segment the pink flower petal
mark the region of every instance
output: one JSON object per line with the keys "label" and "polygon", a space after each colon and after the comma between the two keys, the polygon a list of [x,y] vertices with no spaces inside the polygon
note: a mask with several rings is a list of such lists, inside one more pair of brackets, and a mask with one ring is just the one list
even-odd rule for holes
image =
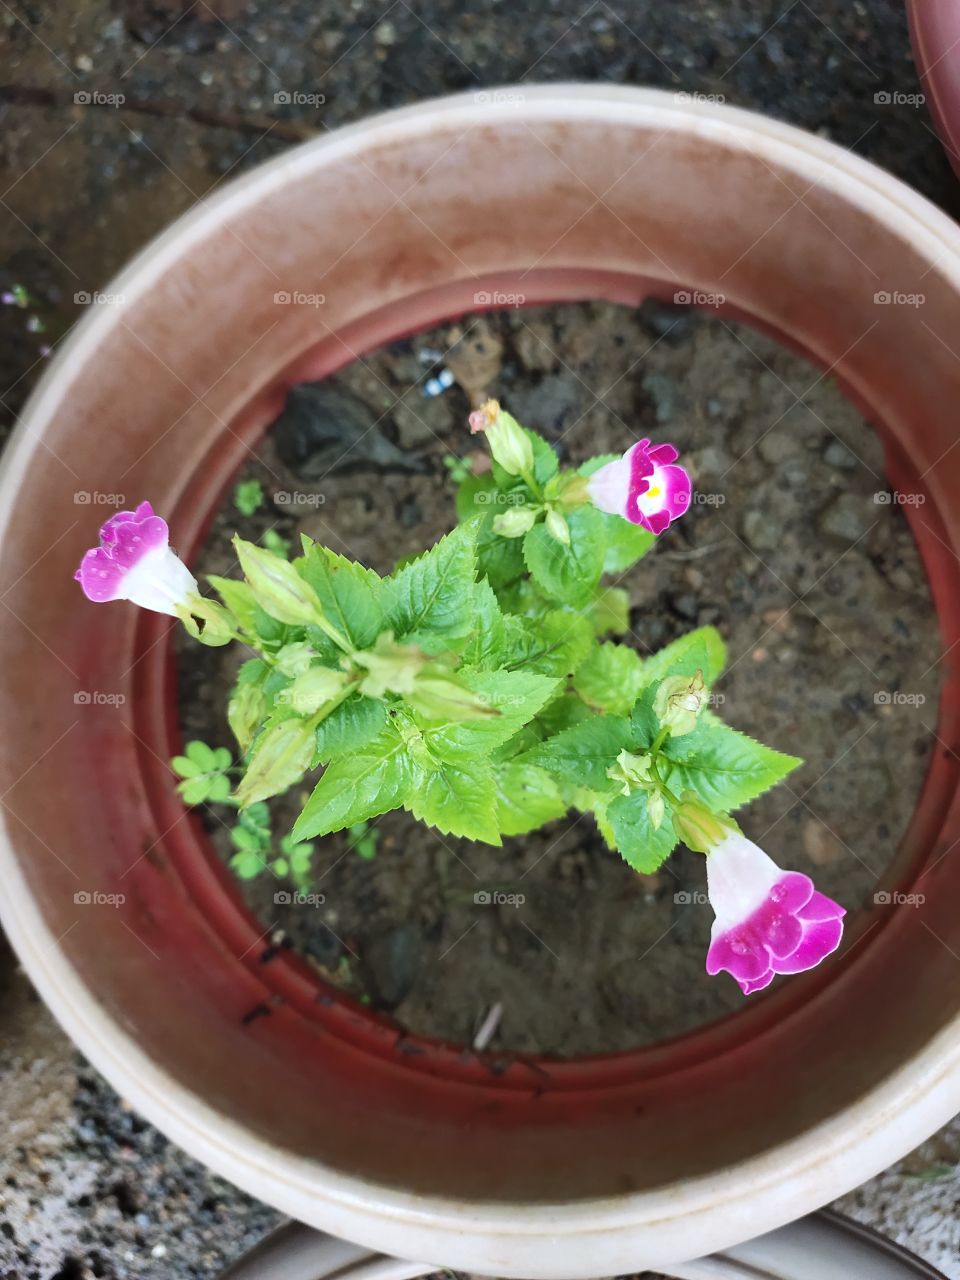
{"label": "pink flower petal", "polygon": [[776,973],[797,973],[814,967],[840,946],[844,908],[816,890],[810,878],[798,872],[781,872],[764,852],[738,832],[732,832],[707,855],[708,888],[716,916],[705,966],[709,975],[724,970],[732,975],[746,994],[767,987]]}

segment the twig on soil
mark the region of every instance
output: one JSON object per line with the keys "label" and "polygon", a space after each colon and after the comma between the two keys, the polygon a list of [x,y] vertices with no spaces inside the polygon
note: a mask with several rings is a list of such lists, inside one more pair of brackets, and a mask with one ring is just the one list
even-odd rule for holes
{"label": "twig on soil", "polygon": [[[292,120],[283,120],[261,115],[242,115],[237,113],[212,111],[201,107],[190,107],[170,99],[140,99],[127,95],[119,108],[121,112],[130,112],[181,121],[188,120],[198,124],[245,133],[263,134],[269,132],[273,136],[287,141],[298,142],[315,137],[321,131],[310,125]],[[70,91],[57,91],[32,86],[0,85],[0,102],[27,107],[47,107],[71,109],[77,106],[74,96]],[[102,102],[92,93],[89,101],[83,104],[84,109],[102,107],[116,112],[118,108],[105,94]]]}
{"label": "twig on soil", "polygon": [[473,1040],[473,1049],[479,1053],[486,1049],[496,1032],[502,1016],[503,1008],[501,1003],[497,1002],[490,1009],[483,1021]]}

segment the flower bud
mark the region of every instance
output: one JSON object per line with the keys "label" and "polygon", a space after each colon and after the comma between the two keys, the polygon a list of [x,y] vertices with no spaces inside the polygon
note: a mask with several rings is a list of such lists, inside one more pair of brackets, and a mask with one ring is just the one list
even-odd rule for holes
{"label": "flower bud", "polygon": [[673,818],[674,828],[679,839],[693,851],[706,854],[730,835],[732,831],[737,830],[736,825],[728,816],[721,817],[712,813],[707,809],[688,792],[684,794],[679,805],[674,809]]}
{"label": "flower bud", "polygon": [[702,670],[698,670],[693,677],[682,676],[668,677],[661,682],[654,697],[653,710],[663,728],[668,728],[673,736],[680,737],[693,731],[706,701],[707,692],[704,681]]}
{"label": "flower bud", "polygon": [[536,518],[536,509],[528,506],[518,506],[495,516],[492,525],[494,532],[501,536],[508,538],[517,538],[522,536],[534,525]]}
{"label": "flower bud", "polygon": [[289,562],[273,553],[235,536],[233,542],[244,575],[259,606],[272,617],[288,625],[310,625],[323,617],[322,607],[314,591]]}
{"label": "flower bud", "polygon": [[566,520],[558,511],[551,509],[547,511],[545,523],[547,531],[554,540],[563,545],[569,546],[571,541],[569,527]]}
{"label": "flower bud", "polygon": [[501,409],[497,401],[489,400],[478,410],[471,413],[469,420],[472,433],[482,432],[486,435],[493,458],[510,476],[524,476],[532,473],[534,461],[532,445],[529,437],[517,421]]}
{"label": "flower bud", "polygon": [[638,787],[649,785],[654,781],[651,772],[651,759],[649,753],[637,755],[622,749],[614,765],[607,771],[608,778],[621,784],[623,795],[629,795]]}

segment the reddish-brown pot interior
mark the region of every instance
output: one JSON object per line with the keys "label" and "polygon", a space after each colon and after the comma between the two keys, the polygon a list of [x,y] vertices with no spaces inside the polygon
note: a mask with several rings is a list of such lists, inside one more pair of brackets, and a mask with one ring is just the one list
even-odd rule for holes
{"label": "reddish-brown pot interior", "polygon": [[[2,916],[20,950],[68,961],[111,1024],[193,1096],[278,1152],[370,1183],[439,1197],[529,1205],[620,1197],[706,1176],[769,1154],[854,1105],[955,1025],[960,1014],[957,765],[960,574],[958,570],[960,461],[954,412],[960,308],[958,239],[941,216],[851,159],[843,168],[787,130],[753,134],[739,112],[704,112],[613,91],[590,98],[531,97],[521,110],[459,103],[433,115],[411,112],[291,153],[192,214],[145,253],[115,288],[127,300],[88,319],[41,383],[7,462],[3,485],[2,751],[0,765],[10,887]],[[493,1060],[411,1039],[329,990],[289,955],[263,964],[264,938],[175,792],[167,761],[177,742],[168,620],[123,606],[88,606],[69,578],[105,512],[73,501],[77,491],[124,493],[128,505],[148,496],[170,518],[173,542],[190,558],[232,472],[297,380],[319,377],[391,338],[474,308],[478,291],[521,291],[529,303],[593,297],[635,303],[653,291],[669,298],[677,284],[725,294],[729,311],[777,334],[836,376],[884,431],[892,483],[929,501],[909,510],[934,592],[945,648],[937,749],[917,811],[884,887],[923,884],[923,906],[870,912],[854,920],[842,955],[733,1018],[640,1052],[561,1063]],[[118,908],[77,907],[78,890],[126,895]],[[925,294],[922,308],[874,304],[878,290]],[[276,305],[275,292],[323,293],[323,307]],[[75,705],[77,689],[124,695],[123,705]]]}

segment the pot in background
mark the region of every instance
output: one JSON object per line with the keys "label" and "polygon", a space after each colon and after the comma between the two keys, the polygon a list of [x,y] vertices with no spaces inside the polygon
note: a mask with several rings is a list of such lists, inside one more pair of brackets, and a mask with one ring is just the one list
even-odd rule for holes
{"label": "pot in background", "polygon": [[[753,1237],[820,1205],[887,1166],[960,1109],[960,889],[958,781],[960,620],[960,459],[954,410],[960,325],[960,234],[948,219],[896,180],[823,140],[748,113],[659,92],[596,86],[555,86],[445,99],[392,113],[294,149],[205,201],[148,247],[112,287],[126,302],[92,309],[51,363],[6,454],[0,487],[2,602],[0,918],[39,992],[95,1067],[165,1134],[233,1182],[299,1220],[382,1251],[477,1273],[529,1277],[604,1276],[669,1265]],[[599,297],[629,304],[677,292],[723,294],[726,312],[776,334],[835,376],[883,431],[891,480],[928,501],[908,510],[924,555],[945,640],[939,740],[916,813],[883,888],[922,888],[924,903],[863,913],[851,922],[844,954],[735,1016],[638,1052],[558,1063],[519,1059],[508,1065],[409,1036],[321,984],[294,956],[261,964],[262,932],[175,791],[167,760],[178,745],[168,620],[120,606],[88,607],[70,576],[96,531],[98,494],[150,499],[170,518],[173,542],[189,559],[245,451],[277,413],[292,382],[322,377],[373,347],[515,293],[534,303]],[[123,703],[75,705],[77,691],[110,692]],[[123,894],[120,905],[97,910],[77,894]],[[889,300],[923,293],[922,310]],[[296,293],[324,295],[322,306],[297,303]]]}

